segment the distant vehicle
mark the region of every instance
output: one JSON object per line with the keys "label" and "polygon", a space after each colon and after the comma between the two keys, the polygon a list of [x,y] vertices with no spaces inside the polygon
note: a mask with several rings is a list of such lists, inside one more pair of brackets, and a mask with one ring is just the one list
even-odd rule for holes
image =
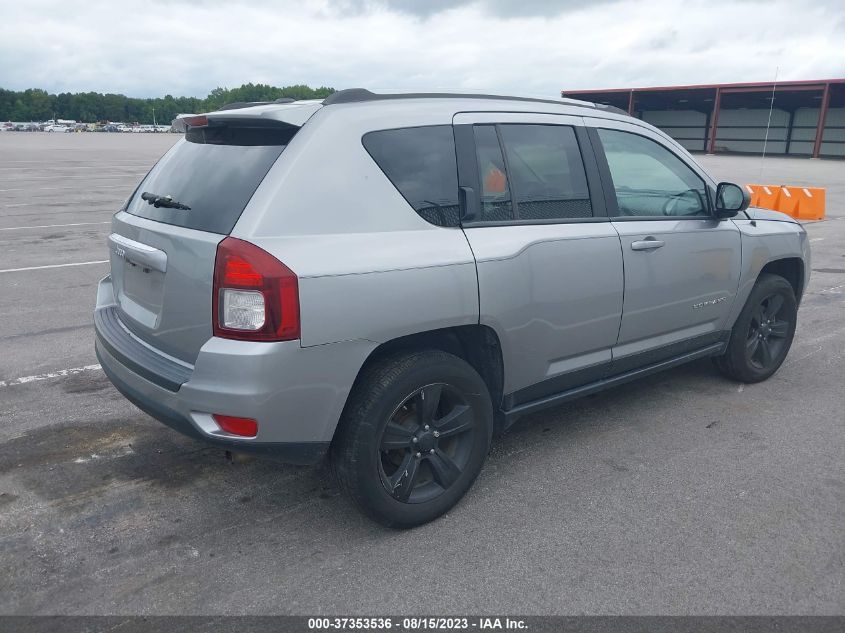
{"label": "distant vehicle", "polygon": [[43,125],[46,127],[57,125],[65,126],[69,127],[77,124],[77,120],[63,119],[51,119],[44,122]]}
{"label": "distant vehicle", "polygon": [[315,463],[329,453],[342,488],[371,518],[394,527],[416,526],[447,512],[469,488],[485,461],[494,432],[502,432],[521,416],[694,360],[712,356],[719,370],[742,383],[755,383],[773,376],[786,358],[795,332],[797,308],[810,277],[810,243],[804,227],[785,214],[749,207],[746,188],[711,178],[684,148],[662,131],[622,112],[574,100],[549,101],[477,95],[379,95],[360,89],[336,92],[324,100],[237,107],[183,120],[187,133],[150,172],[113,218],[109,243],[111,274],[100,281],[94,318],[97,356],[106,375],[132,403],[174,429],[232,451],[253,451],[296,463]]}
{"label": "distant vehicle", "polygon": [[73,129],[65,125],[57,124],[52,124],[54,125],[49,125],[44,128],[44,131],[49,132],[71,132]]}

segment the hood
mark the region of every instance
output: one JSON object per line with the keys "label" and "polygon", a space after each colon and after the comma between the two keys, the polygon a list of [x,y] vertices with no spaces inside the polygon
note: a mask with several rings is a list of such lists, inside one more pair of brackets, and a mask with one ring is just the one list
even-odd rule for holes
{"label": "hood", "polygon": [[749,207],[746,212],[751,219],[758,220],[763,220],[787,222],[798,224],[799,222],[794,218],[786,214],[777,211],[766,209],[753,207]]}

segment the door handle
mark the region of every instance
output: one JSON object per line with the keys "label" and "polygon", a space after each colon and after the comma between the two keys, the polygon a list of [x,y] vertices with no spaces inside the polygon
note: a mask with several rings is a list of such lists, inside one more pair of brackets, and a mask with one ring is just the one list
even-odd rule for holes
{"label": "door handle", "polygon": [[640,241],[633,241],[631,244],[631,249],[637,251],[653,250],[664,246],[665,242],[661,240],[657,240],[654,238],[647,238]]}

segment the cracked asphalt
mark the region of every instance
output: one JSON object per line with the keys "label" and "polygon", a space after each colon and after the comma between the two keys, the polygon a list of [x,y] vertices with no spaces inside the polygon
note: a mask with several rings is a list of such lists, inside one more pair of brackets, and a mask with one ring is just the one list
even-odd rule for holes
{"label": "cracked asphalt", "polygon": [[[482,475],[463,502],[440,520],[408,532],[387,531],[363,519],[338,492],[326,468],[291,467],[256,459],[225,460],[223,452],[186,439],[139,412],[116,392],[95,365],[91,317],[96,281],[107,273],[105,244],[110,216],[151,165],[178,137],[171,135],[1,133],[0,138],[0,570],[0,614],[348,614],[491,613],[550,614],[845,614],[845,390],[845,162],[767,157],[762,181],[828,187],[828,220],[806,226],[812,240],[814,273],[800,312],[796,339],[785,366],[768,382],[744,387],[720,377],[705,360],[526,418],[496,442]],[[699,157],[720,180],[760,182],[760,157]]]}

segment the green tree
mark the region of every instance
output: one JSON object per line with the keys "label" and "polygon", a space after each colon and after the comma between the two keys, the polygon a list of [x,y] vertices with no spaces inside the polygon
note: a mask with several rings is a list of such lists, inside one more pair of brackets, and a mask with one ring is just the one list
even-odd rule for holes
{"label": "green tree", "polygon": [[248,83],[232,89],[222,87],[214,88],[205,98],[164,96],[157,98],[134,98],[112,93],[104,94],[94,92],[49,94],[45,90],[32,88],[22,91],[16,91],[0,89],[0,121],[43,121],[54,117],[85,122],[94,122],[106,120],[148,124],[153,123],[153,112],[157,123],[168,124],[178,113],[197,113],[215,110],[228,103],[239,102],[272,101],[281,98],[306,99],[321,99],[335,91],[331,88],[323,87],[314,89],[305,85],[278,87],[265,84]]}

